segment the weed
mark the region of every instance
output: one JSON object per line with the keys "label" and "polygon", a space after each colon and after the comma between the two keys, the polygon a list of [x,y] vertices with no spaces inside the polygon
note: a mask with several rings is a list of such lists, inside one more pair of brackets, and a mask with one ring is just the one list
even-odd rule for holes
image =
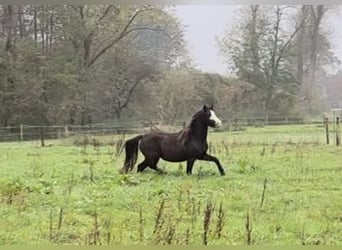
{"label": "weed", "polygon": [[226,215],[223,209],[223,205],[221,201],[218,211],[217,218],[216,231],[216,235],[219,240],[221,238],[223,229],[225,222]]}
{"label": "weed", "polygon": [[207,245],[208,243],[208,238],[210,223],[213,211],[214,211],[214,205],[213,205],[211,200],[208,200],[206,206],[204,213],[203,230],[203,245]]}
{"label": "weed", "polygon": [[252,231],[252,224],[250,220],[250,216],[248,211],[246,215],[245,229],[246,231],[246,243],[247,245],[251,245],[252,243],[252,239],[251,235]]}

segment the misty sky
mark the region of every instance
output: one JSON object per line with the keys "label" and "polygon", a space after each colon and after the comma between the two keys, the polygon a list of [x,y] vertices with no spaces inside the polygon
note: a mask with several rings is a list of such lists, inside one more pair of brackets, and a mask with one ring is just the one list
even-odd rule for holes
{"label": "misty sky", "polygon": [[[237,17],[235,13],[240,6],[234,5],[216,5],[176,5],[176,13],[180,18],[186,27],[185,37],[188,42],[190,54],[191,55],[196,66],[201,69],[210,72],[227,73],[227,65],[224,64],[222,57],[220,57],[215,37],[222,37],[225,30],[230,28],[229,24],[235,22]],[[330,9],[323,24],[327,29],[330,35],[330,40],[335,51],[335,55],[342,61],[342,6],[339,6],[331,10]]]}

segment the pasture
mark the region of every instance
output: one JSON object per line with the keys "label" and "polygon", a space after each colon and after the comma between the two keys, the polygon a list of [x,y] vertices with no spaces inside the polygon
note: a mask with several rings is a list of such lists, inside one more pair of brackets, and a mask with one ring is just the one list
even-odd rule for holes
{"label": "pasture", "polygon": [[[209,132],[210,154],[218,157],[226,171],[226,176],[220,176],[214,163],[196,161],[192,176],[185,175],[185,164],[159,162],[159,166],[168,173],[162,176],[149,169],[142,173],[136,173],[136,168],[127,175],[121,175],[117,172],[122,166],[124,155],[116,156],[118,136],[89,138],[86,145],[82,136],[46,142],[47,147],[40,147],[40,142],[0,143],[0,244],[72,244],[76,245],[189,244],[227,245],[258,244],[294,245],[309,244],[342,244],[342,148],[325,144],[324,128],[315,125],[251,127],[245,131],[227,132]],[[139,156],[138,163],[143,159]]]}

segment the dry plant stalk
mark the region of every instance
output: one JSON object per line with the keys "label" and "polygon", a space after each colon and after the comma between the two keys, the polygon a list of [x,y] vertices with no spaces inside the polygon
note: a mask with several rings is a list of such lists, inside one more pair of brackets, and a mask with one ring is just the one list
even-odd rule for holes
{"label": "dry plant stalk", "polygon": [[144,220],[143,216],[142,207],[140,207],[139,214],[139,238],[140,242],[143,242],[144,240]]}
{"label": "dry plant stalk", "polygon": [[58,231],[61,229],[63,220],[64,213],[64,209],[62,208],[59,209],[59,213],[58,226],[57,227]]}
{"label": "dry plant stalk", "polygon": [[164,198],[160,203],[158,210],[157,215],[155,219],[154,231],[153,232],[154,243],[159,243],[161,239],[160,237],[160,233],[162,229],[164,222],[163,216],[165,203],[165,202]]}
{"label": "dry plant stalk", "polygon": [[175,234],[175,226],[173,226],[170,222],[170,224],[167,230],[165,237],[166,244],[170,245],[172,242],[173,238]]}
{"label": "dry plant stalk", "polygon": [[222,234],[222,232],[224,225],[226,216],[224,211],[223,210],[223,205],[221,201],[217,216],[216,233],[218,239],[220,239]]}
{"label": "dry plant stalk", "polygon": [[185,245],[189,245],[191,233],[190,235],[190,231],[191,232],[189,228],[186,230],[185,239]]}
{"label": "dry plant stalk", "polygon": [[246,231],[246,241],[247,245],[251,245],[252,243],[251,233],[252,231],[252,224],[250,220],[249,214],[247,211],[246,217],[246,221],[245,225]]}
{"label": "dry plant stalk", "polygon": [[206,208],[204,212],[204,217],[203,230],[203,244],[206,245],[208,244],[208,240],[209,228],[210,224],[211,216],[214,210],[214,206],[211,201],[212,200],[208,200],[207,203]]}
{"label": "dry plant stalk", "polygon": [[267,178],[265,178],[264,181],[263,190],[262,194],[261,199],[260,207],[262,207],[264,202],[265,195],[267,184]]}
{"label": "dry plant stalk", "polygon": [[53,237],[53,217],[52,210],[50,210],[49,217],[49,240],[52,241]]}

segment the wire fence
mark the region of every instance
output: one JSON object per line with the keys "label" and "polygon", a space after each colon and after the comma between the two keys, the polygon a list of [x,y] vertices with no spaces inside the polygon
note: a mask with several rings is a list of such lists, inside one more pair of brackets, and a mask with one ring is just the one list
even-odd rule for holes
{"label": "wire fence", "polygon": [[119,134],[123,134],[138,133],[144,131],[146,128],[141,125],[121,126],[123,125],[111,125],[103,123],[102,124],[80,125],[53,125],[47,126],[31,125],[27,125],[21,124],[17,126],[7,127],[0,127],[0,142],[11,141],[18,141],[37,140],[42,138],[47,139],[56,139],[67,138],[76,135],[85,134],[98,135]]}
{"label": "wire fence", "polygon": [[[100,123],[85,125],[53,125],[45,126],[20,124],[16,126],[4,127],[0,127],[0,142],[39,140],[50,139],[60,139],[69,138],[76,135],[90,135],[94,136],[113,135],[121,135],[141,133],[145,133],[153,130],[161,130],[167,132],[174,132],[179,130],[187,123],[180,121],[170,125],[162,125],[157,121],[125,121],[127,122],[115,123]],[[337,140],[339,144],[339,121],[334,122],[335,117],[324,116],[321,120],[307,121],[301,117],[281,117],[269,119],[267,125],[274,125],[315,124],[320,128],[310,136],[320,138],[324,137],[324,130],[326,134],[327,143],[332,143],[332,139],[328,139],[336,134]],[[265,121],[264,117],[260,117],[244,118],[223,119],[223,126],[219,129],[215,129],[215,131],[242,131],[247,129],[247,127],[261,127],[265,126]]]}

